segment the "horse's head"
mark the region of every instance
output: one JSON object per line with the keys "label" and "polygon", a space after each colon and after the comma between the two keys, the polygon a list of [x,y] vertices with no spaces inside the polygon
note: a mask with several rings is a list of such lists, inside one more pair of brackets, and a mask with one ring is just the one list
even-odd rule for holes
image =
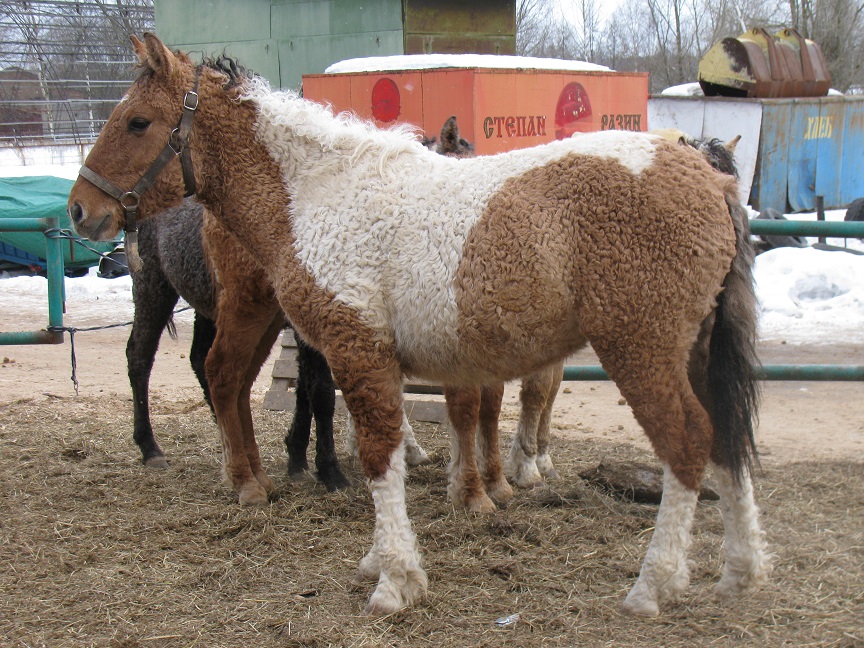
{"label": "horse's head", "polygon": [[142,73],[114,110],[101,132],[69,196],[68,209],[71,222],[78,233],[92,240],[107,240],[117,235],[122,228],[134,233],[136,215],[145,218],[181,201],[184,194],[184,184],[177,152],[186,148],[188,153],[192,116],[197,105],[197,95],[189,94],[198,81],[199,70],[185,55],[172,53],[155,35],[145,33],[143,42],[132,36],[132,42]]}

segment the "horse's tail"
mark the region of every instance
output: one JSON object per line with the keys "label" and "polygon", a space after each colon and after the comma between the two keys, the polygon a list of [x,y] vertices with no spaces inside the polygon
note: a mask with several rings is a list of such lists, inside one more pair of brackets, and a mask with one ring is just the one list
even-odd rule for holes
{"label": "horse's tail", "polygon": [[752,272],[754,255],[750,239],[748,217],[735,195],[727,195],[727,202],[736,233],[736,253],[730,270],[724,280],[723,289],[719,296],[709,345],[708,382],[711,398],[710,412],[714,430],[714,437],[711,456],[714,462],[728,468],[737,482],[752,468],[753,460],[758,460],[754,436],[760,398],[758,375],[761,366],[755,350],[757,331],[757,303]]}
{"label": "horse's tail", "polygon": [[177,339],[177,335],[176,326],[174,321],[173,314],[167,322],[166,327],[170,337],[175,340]]}

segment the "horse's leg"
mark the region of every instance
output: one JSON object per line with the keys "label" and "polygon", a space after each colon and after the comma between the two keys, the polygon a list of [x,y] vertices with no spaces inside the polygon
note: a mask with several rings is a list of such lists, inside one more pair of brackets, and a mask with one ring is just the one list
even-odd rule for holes
{"label": "horse's leg", "polygon": [[203,392],[205,400],[212,411],[213,407],[208,383],[206,377],[205,364],[207,356],[215,338],[216,333],[215,322],[197,312],[194,319],[192,342],[190,352],[190,363]]}
{"label": "horse's leg", "polygon": [[662,348],[659,343],[640,343],[636,336],[621,337],[626,343],[607,345],[605,340],[592,340],[592,344],[602,364],[632,408],[634,415],[645,431],[664,469],[664,488],[653,535],[637,580],[624,602],[624,608],[634,614],[653,616],[659,614],[659,604],[666,599],[673,599],[685,591],[689,582],[687,556],[699,488],[710,453],[713,432],[708,414],[694,393],[687,375],[687,356],[679,350],[693,345],[682,342],[669,344],[671,348]]}
{"label": "horse's leg", "polygon": [[161,334],[170,320],[179,297],[161,273],[157,261],[154,257],[134,276],[133,291],[135,309],[132,328],[126,347],[127,367],[133,398],[133,439],[141,451],[143,463],[149,467],[163,468],[169,466],[154,436],[149,415],[149,381]]}
{"label": "horse's leg", "polygon": [[477,466],[475,447],[475,435],[478,424],[481,399],[481,387],[460,387],[444,386],[444,391],[448,414],[452,428],[451,441],[451,460],[449,468],[448,496],[456,506],[463,506],[473,513],[486,513],[495,511],[497,507],[487,494]]}
{"label": "horse's leg", "polygon": [[[403,409],[402,427],[401,425],[406,451],[406,464],[411,467],[429,464],[432,461],[424,449],[419,445],[407,415]],[[356,442],[356,435],[354,427],[353,420],[349,414],[347,418],[345,444],[345,449],[348,454],[353,457],[358,457],[358,452]]]}
{"label": "horse's leg", "polygon": [[373,545],[368,553],[359,563],[358,576],[378,579],[378,584],[365,610],[371,614],[388,614],[415,603],[426,593],[427,580],[416,545],[416,538],[408,518],[405,497],[405,455],[401,428],[402,418],[402,374],[394,352],[386,353],[380,341],[352,334],[351,355],[328,357],[337,383],[341,387],[349,410],[354,420],[360,459],[370,487],[375,505],[376,517]]}
{"label": "horse's leg", "polygon": [[[307,374],[310,387],[309,398],[316,425],[316,467],[318,478],[325,486],[329,492],[350,486],[350,482],[341,471],[335,449],[333,423],[335,408],[335,386],[330,368],[323,355],[307,344],[295,334],[298,350],[298,363],[300,370]],[[305,437],[308,445],[308,431]]]}
{"label": "horse's leg", "polygon": [[[219,298],[216,338],[205,363],[207,378],[223,445],[223,472],[239,495],[239,503],[251,505],[264,504],[268,502],[267,489],[256,475],[250,462],[250,455],[254,459],[259,455],[251,426],[251,415],[244,416],[242,402],[248,408],[249,388],[248,377],[262,339],[272,324],[277,308],[274,303],[264,303],[263,307],[248,300],[242,304],[228,286],[224,286]],[[272,484],[267,477],[264,481],[272,488]],[[256,469],[261,472],[259,459]]]}
{"label": "horse's leg", "polygon": [[[723,574],[715,589],[715,594],[720,597],[735,596],[745,589],[763,583],[771,571],[771,558],[767,551],[765,536],[759,525],[759,513],[754,498],[751,478],[748,470],[736,480],[732,472],[716,457],[711,462],[713,472],[716,478],[720,497],[720,506],[724,527],[724,545],[726,556]],[[694,391],[706,410],[711,411],[714,406],[707,380],[708,370],[710,333],[714,320],[713,314],[703,324],[698,342],[691,351],[689,374]]]}
{"label": "horse's leg", "polygon": [[[313,418],[310,394],[315,366],[306,367],[307,360],[314,357],[311,352],[306,352],[309,348],[295,332],[294,336],[297,347],[297,376],[295,388],[295,408],[290,428],[284,439],[288,456],[287,471],[290,478],[299,479],[303,477],[308,469],[307,453],[311,432],[311,426]],[[328,365],[327,372],[331,372]]]}
{"label": "horse's leg", "polygon": [[555,365],[549,367],[543,371],[546,377],[546,399],[539,418],[537,429],[537,456],[536,465],[541,475],[547,479],[557,479],[559,476],[551,459],[549,448],[551,437],[551,415],[557,393],[563,378],[563,369],[564,365],[563,361]]}
{"label": "horse's leg", "polygon": [[425,450],[421,447],[417,441],[412,427],[409,422],[407,415],[403,409],[402,423],[401,427],[402,429],[406,451],[406,464],[411,467],[429,464],[431,460]]}
{"label": "horse's leg", "polygon": [[507,480],[503,470],[501,461],[498,424],[499,420],[504,391],[504,383],[499,383],[492,386],[483,386],[481,392],[481,401],[479,411],[479,421],[477,439],[477,455],[479,468],[488,494],[495,502],[503,504],[509,501],[513,497],[513,492]]}
{"label": "horse's leg", "polygon": [[734,597],[747,588],[764,583],[772,570],[771,557],[767,550],[767,544],[759,523],[759,512],[754,500],[752,483],[748,470],[736,481],[729,468],[712,463],[713,472],[717,480],[724,531],[725,564],[721,580],[716,584],[714,592],[719,597]]}
{"label": "horse's leg", "polygon": [[547,395],[546,375],[544,370],[523,378],[520,393],[520,413],[516,433],[512,441],[506,467],[506,472],[517,486],[524,488],[531,488],[543,483],[543,479],[537,465],[538,453],[537,440],[538,430]]}
{"label": "horse's leg", "polygon": [[[273,490],[274,486],[272,479],[267,475],[261,463],[259,448],[255,436],[251,408],[251,392],[261,368],[268,357],[281,331],[285,325],[285,320],[281,310],[276,309],[275,305],[269,312],[273,314],[269,326],[264,330],[251,358],[241,392],[238,398],[237,406],[242,428],[245,452],[250,468],[261,486],[269,493]],[[262,305],[262,322],[268,309]]]}

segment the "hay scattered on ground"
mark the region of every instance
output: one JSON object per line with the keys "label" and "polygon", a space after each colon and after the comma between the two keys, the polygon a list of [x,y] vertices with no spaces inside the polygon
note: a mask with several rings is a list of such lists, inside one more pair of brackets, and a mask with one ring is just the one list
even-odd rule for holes
{"label": "hay scattered on ground", "polygon": [[[231,491],[219,483],[219,447],[215,427],[203,401],[167,402],[155,397],[153,404],[154,427],[172,466],[166,471],[143,468],[131,439],[131,402],[123,398],[27,399],[0,408],[0,643],[4,646],[428,646],[864,646],[864,466],[859,463],[767,464],[755,486],[772,550],[777,554],[775,574],[767,587],[723,606],[710,596],[720,572],[722,528],[716,502],[700,502],[696,518],[691,589],[683,600],[665,608],[660,619],[631,619],[618,608],[637,573],[653,528],[656,507],[618,501],[582,483],[575,475],[601,461],[652,461],[644,450],[594,440],[554,441],[555,465],[565,478],[546,489],[518,493],[510,506],[490,517],[474,517],[454,509],[446,499],[447,434],[436,425],[417,425],[417,435],[435,463],[410,471],[409,506],[430,579],[429,599],[417,608],[379,620],[361,616],[373,584],[353,582],[356,566],[371,540],[373,509],[358,466],[342,453],[340,457],[357,488],[331,495],[311,480],[292,483],[285,478],[282,437],[290,419],[288,413],[259,411],[256,420],[265,463],[277,483],[278,494],[267,508],[240,508]],[[519,614],[515,623],[498,625],[496,620]]]}

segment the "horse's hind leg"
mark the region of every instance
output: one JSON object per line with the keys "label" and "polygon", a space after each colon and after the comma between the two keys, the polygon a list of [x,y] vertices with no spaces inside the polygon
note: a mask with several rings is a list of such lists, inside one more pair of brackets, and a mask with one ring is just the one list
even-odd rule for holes
{"label": "horse's hind leg", "polygon": [[[348,487],[350,483],[341,471],[335,449],[333,423],[335,408],[335,386],[330,368],[323,355],[307,344],[295,334],[298,350],[298,384],[302,375],[309,386],[308,397],[316,425],[316,467],[318,478],[329,491]],[[306,444],[308,445],[309,430],[307,421],[305,430]],[[289,447],[289,466],[293,458]],[[292,424],[292,438],[297,430]],[[305,446],[303,452],[303,463],[305,463]]]}
{"label": "horse's hind leg", "polygon": [[699,488],[710,453],[712,430],[708,414],[693,392],[687,374],[687,357],[675,357],[674,351],[661,350],[654,346],[636,346],[630,337],[630,343],[616,348],[594,340],[593,345],[602,364],[630,405],[636,418],[644,429],[664,469],[664,487],[654,532],[637,581],[624,601],[624,608],[632,613],[653,616],[659,614],[659,604],[667,599],[674,599],[687,588],[689,581],[687,557]]}
{"label": "horse's hind leg", "polygon": [[[745,470],[737,480],[731,470],[723,464],[722,458],[712,453],[712,471],[716,477],[720,500],[720,506],[724,527],[724,547],[726,556],[723,574],[715,589],[715,594],[720,597],[735,596],[745,589],[763,583],[772,569],[764,533],[760,528],[758,508],[755,503],[749,470]],[[694,391],[707,410],[711,411],[713,404],[707,380],[708,370],[708,348],[711,328],[714,320],[713,314],[703,325],[699,340],[691,351],[689,374]]]}
{"label": "horse's hind leg", "polygon": [[477,461],[488,495],[496,502],[502,504],[508,502],[512,497],[513,493],[512,489],[508,483],[502,467],[499,438],[499,420],[504,390],[504,384],[500,383],[492,386],[483,386],[481,390],[481,398],[477,439]]}
{"label": "horse's hind leg", "polygon": [[545,403],[542,409],[537,428],[537,456],[536,465],[541,475],[547,479],[557,479],[559,476],[551,459],[549,448],[551,437],[551,417],[554,404],[563,376],[563,361],[543,371],[547,378]]}
{"label": "horse's hind leg", "polygon": [[448,414],[452,426],[451,443],[451,458],[449,473],[448,495],[454,504],[463,506],[473,513],[486,513],[495,511],[497,507],[487,494],[477,466],[475,446],[475,435],[478,424],[481,399],[481,387],[459,387],[445,386],[444,391]]}
{"label": "horse's hind leg", "polygon": [[[272,491],[274,487],[272,480],[266,473],[261,463],[259,448],[255,436],[251,408],[251,392],[260,370],[270,353],[281,331],[285,325],[285,319],[281,312],[277,310],[273,316],[270,324],[263,333],[250,361],[241,393],[238,399],[238,412],[242,425],[244,447],[249,466],[258,482],[268,493]],[[273,309],[261,308],[264,313],[273,312]]]}
{"label": "horse's hind leg", "polygon": [[552,408],[563,373],[563,363],[539,371],[523,379],[520,394],[520,414],[516,434],[513,439],[505,470],[517,486],[524,488],[531,488],[543,482],[543,475],[556,476],[548,451]]}
{"label": "horse's hind leg", "polygon": [[205,400],[212,411],[213,407],[208,383],[206,377],[205,364],[207,356],[215,338],[216,333],[215,322],[197,312],[194,319],[192,342],[190,352],[190,363],[203,392]]}
{"label": "horse's hind leg", "polygon": [[[308,347],[295,332],[294,335],[297,346],[297,376],[295,390],[295,407],[291,425],[288,432],[284,438],[288,457],[287,470],[289,477],[293,479],[300,479],[308,469],[307,452],[311,434],[311,427],[313,418],[311,396],[314,365],[306,367],[307,359],[314,359],[311,354],[307,351]],[[334,411],[335,409],[335,393],[334,395]]]}
{"label": "horse's hind leg", "polygon": [[163,453],[154,436],[149,415],[149,381],[161,335],[171,318],[173,309],[179,297],[158,269],[158,259],[153,258],[134,276],[133,290],[135,309],[132,328],[126,347],[127,367],[133,398],[134,440],[141,452],[145,466],[162,468],[168,465]]}

